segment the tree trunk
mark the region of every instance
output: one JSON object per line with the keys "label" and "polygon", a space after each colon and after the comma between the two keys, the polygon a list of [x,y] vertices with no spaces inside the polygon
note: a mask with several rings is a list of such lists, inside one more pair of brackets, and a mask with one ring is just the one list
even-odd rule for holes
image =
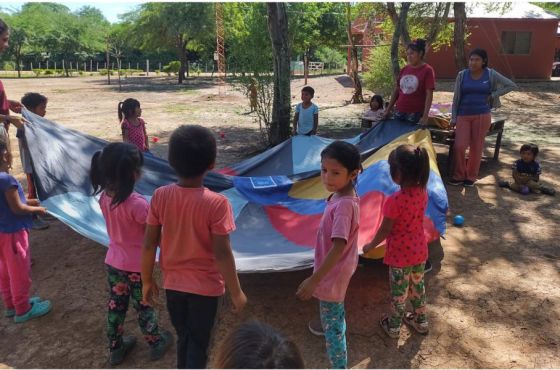
{"label": "tree trunk", "polygon": [[400,71],[399,58],[399,40],[401,39],[402,33],[406,28],[406,22],[409,9],[412,4],[408,2],[406,3],[402,3],[400,11],[395,28],[391,45],[391,58],[393,74],[395,79],[396,80]]}
{"label": "tree trunk", "polygon": [[437,3],[435,12],[433,20],[432,19],[430,30],[426,39],[426,54],[431,46],[431,44],[435,42],[442,28],[447,25],[448,21],[449,12],[451,7],[451,3]]}
{"label": "tree trunk", "polygon": [[[400,39],[402,43],[403,47],[406,47],[411,41],[410,35],[408,29],[407,20],[405,19],[400,31]],[[396,10],[395,3],[387,3],[387,9],[390,16],[395,27],[396,28],[399,23],[399,15]],[[409,2],[406,10],[407,14],[411,4]],[[401,9],[402,12],[402,6]]]}
{"label": "tree trunk", "polygon": [[454,2],[454,16],[455,20],[454,27],[454,36],[453,40],[454,44],[455,63],[458,71],[465,69],[467,66],[465,55],[465,44],[466,22],[466,11],[464,2]]}
{"label": "tree trunk", "polygon": [[186,76],[188,79],[189,75],[190,64],[188,59],[186,59]]}
{"label": "tree trunk", "polygon": [[183,36],[182,35],[178,35],[177,42],[177,49],[178,57],[180,61],[180,67],[178,75],[178,83],[181,84],[185,78],[186,65],[187,61],[186,56],[186,48],[187,42],[183,40]]}
{"label": "tree trunk", "polygon": [[272,45],[274,76],[274,91],[271,130],[269,137],[269,141],[271,145],[276,145],[289,138],[290,134],[291,95],[290,88],[290,52],[288,40],[288,20],[286,3],[267,3],[268,23],[268,30]]}
{"label": "tree trunk", "polygon": [[18,78],[21,78],[21,54],[20,56],[18,52],[16,55],[16,63],[18,75]]}
{"label": "tree trunk", "polygon": [[350,48],[351,46],[351,65],[350,63],[351,71],[350,76],[352,80],[354,86],[354,90],[353,95],[351,99],[351,104],[363,103],[364,101],[362,93],[362,88],[358,73],[358,52],[353,39],[351,30],[352,26],[351,17],[351,10],[350,3],[347,3],[347,32]]}

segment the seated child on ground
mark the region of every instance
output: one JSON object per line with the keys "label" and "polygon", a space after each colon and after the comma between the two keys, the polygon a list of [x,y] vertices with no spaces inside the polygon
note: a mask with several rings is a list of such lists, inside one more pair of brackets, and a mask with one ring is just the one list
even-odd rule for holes
{"label": "seated child on ground", "polygon": [[382,120],[385,114],[383,98],[379,95],[373,95],[370,101],[370,109],[366,111],[362,118],[362,128],[366,129],[370,128],[375,125]]}
{"label": "seated child on ground", "polygon": [[215,138],[210,130],[201,126],[189,125],[174,129],[169,142],[169,163],[179,177],[177,183],[157,188],[153,194],[148,215],[142,258],[142,275],[144,298],[149,302],[153,302],[158,290],[153,274],[157,246],[160,245],[160,266],[163,273],[163,286],[166,293],[168,313],[177,335],[177,368],[206,368],[208,346],[218,307],[219,299],[224,293],[227,286],[235,310],[239,311],[245,306],[247,299],[241,288],[236,271],[235,262],[231,248],[229,234],[235,230],[234,216],[229,200],[223,195],[207,189],[203,183],[206,173],[214,168],[217,150]]}
{"label": "seated child on ground", "polygon": [[107,319],[106,323],[109,353],[109,363],[113,366],[121,363],[127,354],[136,343],[135,336],[123,336],[123,328],[130,300],[136,312],[140,328],[150,349],[150,357],[152,361],[161,359],[172,343],[172,334],[159,326],[155,309],[142,299],[141,256],[149,204],[145,198],[134,191],[135,184],[140,178],[144,159],[142,153],[134,145],[127,143],[111,143],[102,150],[95,153],[92,158],[90,174],[91,181],[95,194],[100,194],[99,204],[105,220],[110,241],[105,260],[105,264],[110,294],[107,305]]}
{"label": "seated child on ground", "polygon": [[[23,172],[26,174],[28,190],[28,198],[33,199],[37,198],[37,195],[35,187],[35,180],[27,141],[25,139],[25,131],[23,128],[17,130],[17,135]],[[30,92],[32,93],[27,93],[22,97],[21,102],[29,111],[41,117],[45,117],[48,100],[47,97],[40,94]],[[33,230],[42,230],[48,228],[49,224],[43,220],[39,215],[33,215]]]}
{"label": "seated child on ground", "polygon": [[31,285],[30,270],[30,256],[28,230],[31,226],[31,214],[44,214],[47,210],[35,199],[27,200],[19,183],[9,172],[11,168],[11,156],[5,138],[0,138],[0,291],[5,309],[5,317],[9,318],[13,317],[14,323],[22,323],[34,318],[47,314],[52,308],[50,301],[35,297],[30,298],[29,293]]}
{"label": "seated child on ground", "polygon": [[314,88],[307,86],[301,90],[301,97],[302,103],[299,103],[296,107],[295,113],[293,121],[295,135],[316,135],[318,127],[318,116],[319,110],[318,106],[311,102],[314,96]]}
{"label": "seated child on ground", "polygon": [[301,369],[305,368],[301,354],[294,342],[286,338],[272,327],[266,324],[256,321],[251,321],[243,324],[228,335],[221,344],[215,362],[214,367],[220,369]]}
{"label": "seated child on ground", "polygon": [[554,195],[556,190],[546,187],[540,182],[541,168],[539,163],[536,159],[539,149],[537,145],[530,143],[522,145],[520,152],[521,158],[514,162],[512,169],[513,184],[507,181],[499,181],[499,187],[508,187],[515,191],[523,194],[527,194],[531,192],[542,193],[549,195]]}

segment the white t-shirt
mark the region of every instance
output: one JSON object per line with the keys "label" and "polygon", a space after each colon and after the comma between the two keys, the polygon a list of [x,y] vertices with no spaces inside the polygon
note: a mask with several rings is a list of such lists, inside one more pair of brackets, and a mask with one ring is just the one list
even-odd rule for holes
{"label": "white t-shirt", "polygon": [[303,103],[299,103],[296,107],[296,111],[299,115],[297,129],[297,135],[306,135],[310,133],[313,129],[314,125],[314,115],[318,114],[319,110],[318,106],[312,103],[310,107],[306,108],[303,107]]}

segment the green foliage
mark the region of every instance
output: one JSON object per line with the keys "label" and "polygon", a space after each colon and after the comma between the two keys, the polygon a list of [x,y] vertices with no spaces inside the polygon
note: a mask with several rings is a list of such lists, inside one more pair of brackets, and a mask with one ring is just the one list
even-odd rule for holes
{"label": "green foliage", "polygon": [[315,59],[324,63],[325,63],[325,68],[332,68],[336,65],[345,65],[346,59],[343,53],[335,49],[330,48],[325,46],[322,46],[315,51]]}
{"label": "green foliage", "polygon": [[180,61],[173,61],[166,65],[161,70],[169,75],[171,75],[171,73],[177,74],[179,72],[181,64]]}
{"label": "green foliage", "polygon": [[11,61],[5,61],[3,65],[3,70],[6,71],[14,71],[15,69],[15,63]]}
{"label": "green foliage", "polygon": [[533,2],[535,3],[530,3],[540,7],[551,13],[556,14],[554,15],[560,16],[560,2]]}
{"label": "green foliage", "polygon": [[[395,83],[392,71],[392,67],[390,53],[390,46],[380,46],[372,49],[372,53],[368,57],[366,63],[369,69],[364,74],[364,84],[366,88],[378,94],[388,97],[394,89]],[[403,67],[406,63],[405,59],[400,59],[400,66]]]}

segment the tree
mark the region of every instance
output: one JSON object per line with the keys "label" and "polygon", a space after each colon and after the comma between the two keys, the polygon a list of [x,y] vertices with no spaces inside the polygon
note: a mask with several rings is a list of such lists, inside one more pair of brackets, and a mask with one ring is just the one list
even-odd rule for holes
{"label": "tree", "polygon": [[26,30],[22,27],[13,23],[10,27],[10,41],[9,46],[8,53],[13,56],[16,65],[16,69],[18,73],[18,78],[21,78],[21,66],[23,57],[25,53],[25,50],[28,45],[28,35]]}
{"label": "tree", "polygon": [[129,13],[125,19],[132,22],[135,26],[135,32],[144,50],[151,49],[159,49],[163,47],[174,48],[181,63],[181,68],[177,78],[180,85],[185,78],[185,74],[188,68],[187,53],[188,48],[195,49],[208,44],[207,39],[214,39],[214,18],[213,5],[209,3],[145,3],[140,6],[139,11]]}
{"label": "tree", "polygon": [[455,20],[454,25],[454,35],[453,39],[454,45],[454,51],[455,63],[457,70],[464,70],[467,66],[465,55],[465,46],[466,24],[466,11],[464,2],[456,2],[453,4],[454,16]]}
{"label": "tree", "polygon": [[350,76],[352,80],[354,88],[353,95],[351,99],[351,104],[363,103],[364,101],[362,94],[362,88],[360,79],[358,73],[358,53],[357,48],[355,45],[352,33],[352,22],[350,2],[346,4],[347,28],[347,34],[348,40],[351,50],[351,67]]}
{"label": "tree", "polygon": [[[399,58],[399,41],[404,38],[409,40],[404,42],[409,44],[410,40],[410,36],[408,32],[407,23],[408,14],[411,4],[412,3],[402,3],[398,17],[396,22],[393,20],[395,26],[392,40],[391,45],[391,59],[393,75],[396,81],[398,75],[400,71]],[[395,5],[391,3],[388,3],[388,9]]]}
{"label": "tree", "polygon": [[274,80],[274,92],[271,131],[271,144],[276,145],[290,137],[290,117],[291,109],[290,105],[291,101],[290,84],[290,52],[288,38],[288,21],[287,8],[285,3],[267,3],[268,23],[268,29],[272,45]]}

